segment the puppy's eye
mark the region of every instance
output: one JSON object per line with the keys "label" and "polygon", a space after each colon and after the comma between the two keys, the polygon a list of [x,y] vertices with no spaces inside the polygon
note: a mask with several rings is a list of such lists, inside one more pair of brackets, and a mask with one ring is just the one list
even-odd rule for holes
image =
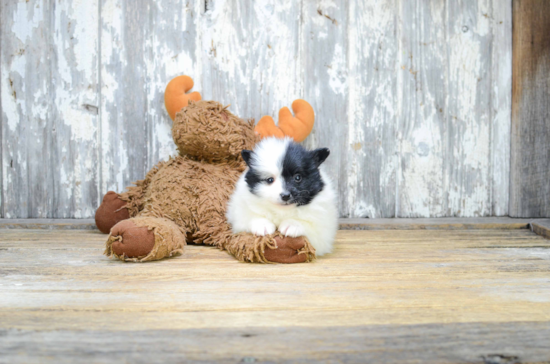
{"label": "puppy's eye", "polygon": [[267,177],[266,181],[268,184],[272,184],[274,182],[274,178],[272,177],[268,178]]}
{"label": "puppy's eye", "polygon": [[301,182],[302,178],[301,175],[297,174],[294,176],[294,180],[297,182]]}

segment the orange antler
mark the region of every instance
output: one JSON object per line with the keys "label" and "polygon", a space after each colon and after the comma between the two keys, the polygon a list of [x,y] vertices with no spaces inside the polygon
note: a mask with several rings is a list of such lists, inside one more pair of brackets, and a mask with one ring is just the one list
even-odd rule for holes
{"label": "orange antler", "polygon": [[303,141],[312,131],[314,123],[314,111],[310,104],[304,100],[298,99],[292,103],[292,108],[295,114],[294,118],[289,109],[286,107],[281,108],[279,112],[279,121],[278,126],[276,126],[271,116],[263,116],[259,121],[255,128],[255,132],[263,138],[270,136],[274,136],[280,138],[287,136],[291,137],[297,142]]}
{"label": "orange antler", "polygon": [[197,101],[201,100],[201,96],[199,92],[193,92],[187,95],[187,92],[193,88],[194,83],[191,77],[183,75],[173,78],[166,87],[164,97],[166,110],[173,121],[175,118],[175,114],[188,105],[189,100]]}

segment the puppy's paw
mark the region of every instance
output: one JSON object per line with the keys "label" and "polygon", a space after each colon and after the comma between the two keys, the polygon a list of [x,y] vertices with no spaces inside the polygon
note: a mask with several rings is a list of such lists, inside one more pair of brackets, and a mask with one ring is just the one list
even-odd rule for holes
{"label": "puppy's paw", "polygon": [[297,237],[301,236],[305,234],[305,230],[302,224],[298,221],[289,219],[290,220],[284,220],[279,226],[278,230],[285,236],[293,237]]}
{"label": "puppy's paw", "polygon": [[276,229],[276,227],[273,223],[266,219],[262,218],[257,218],[259,219],[253,219],[250,224],[250,232],[254,234],[254,235],[261,236],[269,235],[274,233]]}

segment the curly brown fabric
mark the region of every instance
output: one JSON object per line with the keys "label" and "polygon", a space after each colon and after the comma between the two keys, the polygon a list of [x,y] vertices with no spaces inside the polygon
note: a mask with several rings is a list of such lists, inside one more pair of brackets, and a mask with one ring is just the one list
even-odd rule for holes
{"label": "curly brown fabric", "polygon": [[258,137],[254,133],[253,120],[246,122],[232,114],[227,108],[216,101],[189,101],[189,105],[177,113],[172,128],[172,134],[179,151],[180,155],[185,155],[191,158],[211,163],[216,162],[239,159],[242,149],[252,149]]}

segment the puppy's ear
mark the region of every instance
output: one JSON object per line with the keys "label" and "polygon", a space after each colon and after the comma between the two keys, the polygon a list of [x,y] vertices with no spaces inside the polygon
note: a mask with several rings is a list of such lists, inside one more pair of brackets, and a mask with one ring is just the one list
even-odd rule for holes
{"label": "puppy's ear", "polygon": [[329,155],[331,151],[327,148],[320,148],[314,150],[310,152],[312,157],[315,162],[317,167],[319,167],[326,159]]}
{"label": "puppy's ear", "polygon": [[250,162],[253,152],[254,151],[248,150],[242,150],[241,155],[246,164],[250,167]]}

